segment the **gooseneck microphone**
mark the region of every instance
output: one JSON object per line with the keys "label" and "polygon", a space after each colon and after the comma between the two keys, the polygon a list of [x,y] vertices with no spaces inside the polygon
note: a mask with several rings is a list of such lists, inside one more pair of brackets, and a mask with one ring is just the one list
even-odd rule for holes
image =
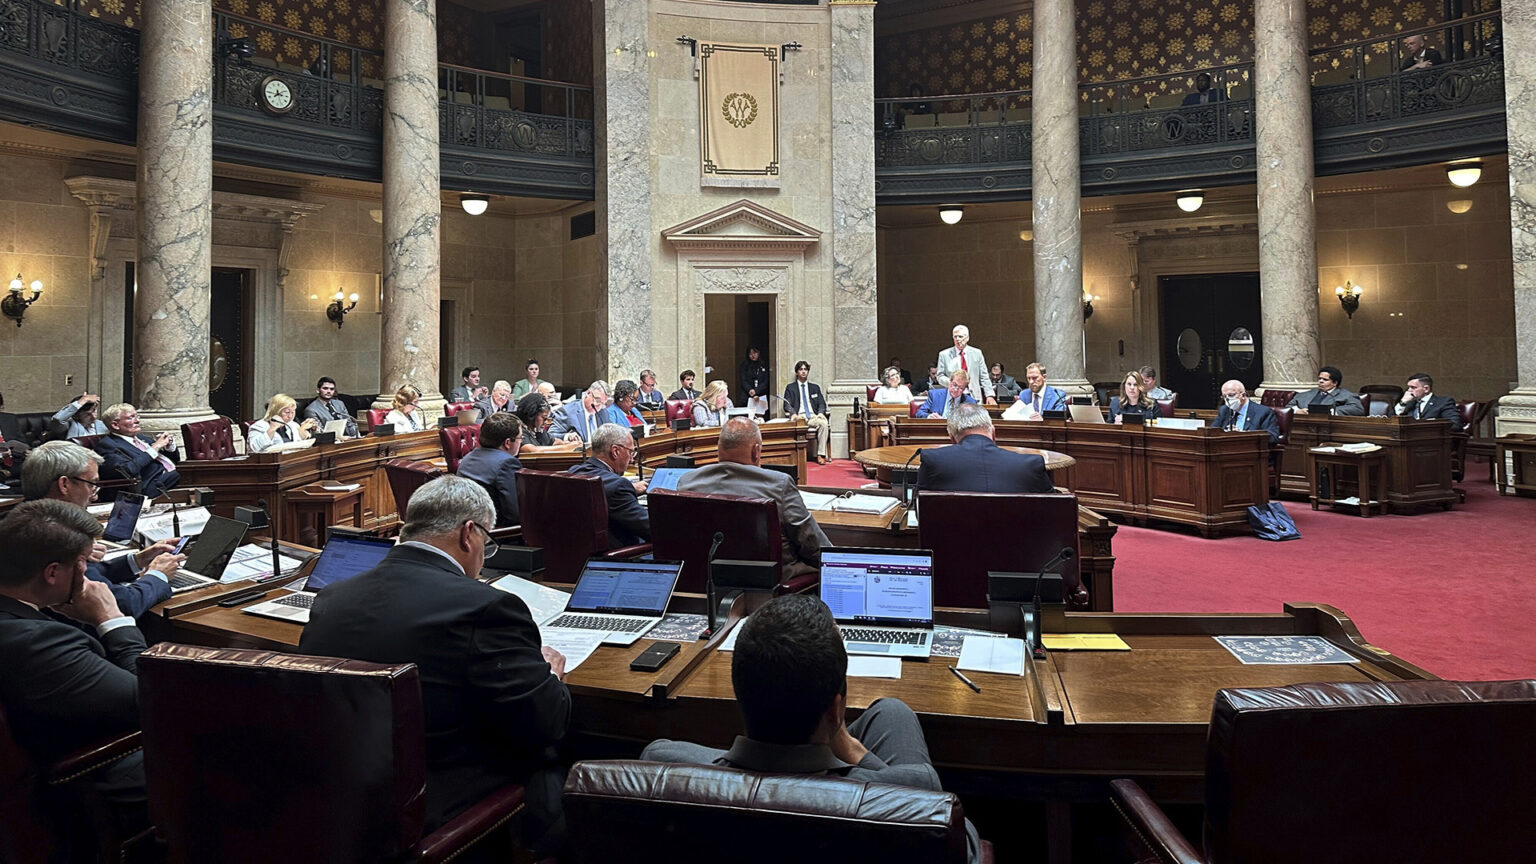
{"label": "gooseneck microphone", "polygon": [[712,563],[719,548],[724,542],[725,536],[722,531],[716,531],[712,539],[712,543],[706,559],[706,585],[707,627],[703,635],[705,639],[712,638],[717,631],[717,616],[715,590],[712,567]]}
{"label": "gooseneck microphone", "polygon": [[909,470],[912,462],[920,457],[923,449],[917,448],[904,464],[901,473],[900,493],[903,501],[910,507],[916,502],[915,483],[910,482],[910,475]]}
{"label": "gooseneck microphone", "polygon": [[1026,624],[1026,637],[1030,637],[1029,644],[1035,659],[1043,660],[1045,656],[1042,639],[1041,616],[1041,591],[1045,575],[1061,564],[1072,560],[1076,553],[1071,547],[1063,547],[1060,552],[1041,568],[1035,581],[1035,588],[1031,603],[1031,619]]}

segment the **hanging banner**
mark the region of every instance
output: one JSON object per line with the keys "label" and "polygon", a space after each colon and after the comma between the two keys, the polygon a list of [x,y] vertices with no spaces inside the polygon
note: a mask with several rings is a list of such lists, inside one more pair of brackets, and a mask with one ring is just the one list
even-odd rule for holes
{"label": "hanging banner", "polygon": [[779,187],[779,110],[778,93],[780,45],[733,45],[702,43],[698,44],[701,117],[702,186]]}

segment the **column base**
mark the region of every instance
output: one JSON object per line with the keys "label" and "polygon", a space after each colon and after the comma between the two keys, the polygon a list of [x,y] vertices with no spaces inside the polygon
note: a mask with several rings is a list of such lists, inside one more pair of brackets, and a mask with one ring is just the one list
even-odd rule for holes
{"label": "column base", "polygon": [[[142,433],[154,435],[160,432],[171,432],[179,449],[185,444],[180,429],[181,425],[216,419],[219,415],[215,414],[210,405],[196,408],[164,409],[155,410],[140,408],[139,413]],[[239,422],[233,422],[233,432],[236,442],[236,451],[243,451],[243,436]]]}
{"label": "column base", "polygon": [[1518,388],[1498,400],[1498,413],[1494,423],[1495,436],[1502,436],[1512,434],[1536,434],[1536,388]]}
{"label": "column base", "polygon": [[[1048,378],[1046,382],[1047,386],[1052,386],[1062,390],[1069,399],[1074,396],[1087,396],[1091,398],[1095,397],[1096,392],[1091,383],[1085,379],[1066,379],[1060,380]],[[1027,384],[1020,378],[1020,385],[1027,391]]]}
{"label": "column base", "polygon": [[1261,399],[1264,393],[1269,390],[1290,390],[1300,393],[1313,389],[1317,386],[1315,381],[1297,382],[1275,381],[1276,382],[1263,381],[1251,396]]}

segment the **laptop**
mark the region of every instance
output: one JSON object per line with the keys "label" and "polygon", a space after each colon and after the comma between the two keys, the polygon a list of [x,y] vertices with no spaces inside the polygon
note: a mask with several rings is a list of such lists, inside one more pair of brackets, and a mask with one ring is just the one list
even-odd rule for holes
{"label": "laptop", "polygon": [[334,434],[336,441],[345,438],[348,421],[346,418],[327,421],[320,432]]}
{"label": "laptop", "polygon": [[632,561],[592,558],[586,564],[563,611],[551,619],[541,623],[541,628],[574,629],[607,632],[602,643],[614,645],[631,645],[662,620],[683,566],[681,562],[651,561]]}
{"label": "laptop", "polygon": [[308,622],[313,603],[318,591],[330,585],[350,579],[379,565],[395,543],[393,539],[339,534],[330,536],[305,583],[305,590],[292,592],[274,600],[260,602],[243,608],[241,612],[304,624]]}
{"label": "laptop", "polygon": [[650,479],[648,483],[648,491],[661,490],[675,491],[681,478],[693,470],[692,468],[657,468],[652,470]]}
{"label": "laptop", "polygon": [[104,529],[103,539],[118,544],[125,543],[131,539],[138,521],[146,499],[143,495],[121,491],[114,501],[110,515]]}
{"label": "laptop", "polygon": [[1097,406],[1072,404],[1068,406],[1071,420],[1076,422],[1105,424],[1106,418]]}
{"label": "laptop", "polygon": [[248,527],[244,522],[217,516],[210,516],[201,533],[191,542],[186,551],[187,559],[177,573],[170,577],[169,582],[173,595],[218,583],[232,555],[243,540]]}
{"label": "laptop", "polygon": [[927,660],[930,656],[933,633],[933,592],[934,572],[932,551],[872,548],[823,548],[820,595],[841,629],[845,649],[851,654],[865,654]]}

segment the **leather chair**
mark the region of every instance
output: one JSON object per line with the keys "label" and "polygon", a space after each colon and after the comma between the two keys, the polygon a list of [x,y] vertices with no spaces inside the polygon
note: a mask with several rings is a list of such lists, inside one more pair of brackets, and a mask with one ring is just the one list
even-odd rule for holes
{"label": "leather chair", "polygon": [[281,862],[291,864],[350,861],[445,862],[505,823],[523,806],[524,790],[514,784],[499,788],[447,824],[424,836],[426,764],[423,707],[416,665],[389,665],[252,650],[219,649],[160,643],[139,657],[138,668],[146,771],[151,816],[171,862]]}
{"label": "leather chair", "polygon": [[478,446],[480,430],[479,425],[441,427],[437,430],[445,460],[447,473],[456,473],[459,462],[463,457]]}
{"label": "leather chair", "polygon": [[1388,401],[1380,395],[1372,394],[1359,394],[1365,411],[1365,416],[1389,416],[1394,403]]}
{"label": "leather chair", "polygon": [[1277,409],[1284,407],[1296,396],[1298,391],[1278,389],[1267,389],[1259,400],[1261,405]]}
{"label": "leather chair", "polygon": [[1166,399],[1156,399],[1154,400],[1159,407],[1160,417],[1174,417],[1178,404],[1178,394],[1174,394]]}
{"label": "leather chair", "polygon": [[397,517],[403,522],[405,518],[409,500],[416,490],[430,480],[443,474],[442,470],[429,463],[403,458],[396,458],[385,462],[383,466],[395,501]]}
{"label": "leather chair", "polygon": [[1206,750],[1203,850],[1188,842],[1133,780],[1111,782],[1112,801],[1158,860],[1168,862],[1220,862],[1499,861],[1526,860],[1536,846],[1536,823],[1529,818],[1529,802],[1536,799],[1536,740],[1528,733],[1536,719],[1536,680],[1497,682],[1418,681],[1302,684],[1285,687],[1219,690],[1216,696]]}
{"label": "leather chair", "polygon": [[596,477],[525,469],[517,473],[517,491],[522,519],[524,545],[544,548],[545,581],[568,583],[574,582],[589,558],[599,555],[620,558],[634,557],[651,551],[651,543],[610,549],[608,542],[608,516],[606,499],[601,480]]}
{"label": "leather chair", "polygon": [[7,441],[20,442],[34,448],[47,441],[63,438],[65,428],[52,422],[53,412],[43,412],[9,413],[0,412],[0,433]]}
{"label": "leather chair", "polygon": [[656,559],[685,562],[676,589],[684,592],[703,593],[708,573],[708,554],[716,530],[725,536],[716,558],[774,562],[779,585],[775,593],[796,593],[815,585],[819,579],[812,575],[796,577],[786,584],[783,579],[781,526],[777,503],[771,499],[660,490],[648,494],[653,549]]}
{"label": "leather chair", "polygon": [[909,404],[908,412],[910,418],[916,418],[918,411],[927,402],[926,397],[912,400]]}
{"label": "leather chair", "polygon": [[665,401],[665,417],[669,425],[672,420],[687,418],[691,417],[691,400],[673,400],[669,399]]}
{"label": "leather chair", "polygon": [[214,419],[181,425],[181,429],[185,458],[192,460],[218,460],[231,457],[236,455],[232,420],[221,416]]}
{"label": "leather chair", "polygon": [[392,409],[368,408],[369,429],[371,430],[380,425],[384,424],[388,415]]}
{"label": "leather chair", "polygon": [[[1079,552],[1078,501],[1074,494],[1006,494],[921,491],[919,495],[919,546],[934,551],[935,583],[935,606],[987,609],[987,572],[1037,572],[1064,547]],[[1063,577],[1069,608],[1087,610],[1089,597],[1080,580],[1080,565],[1075,554],[1073,560],[1057,567]]]}
{"label": "leather chair", "polygon": [[1400,401],[1405,391],[1402,386],[1387,384],[1368,384],[1361,387],[1358,393],[1364,403],[1368,395],[1373,400],[1378,400],[1386,403],[1389,408]]}
{"label": "leather chair", "polygon": [[1459,481],[1465,477],[1465,462],[1467,458],[1474,456],[1485,459],[1489,466],[1490,481],[1493,479],[1496,447],[1492,440],[1481,435],[1482,427],[1491,409],[1492,401],[1459,401],[1457,403],[1462,427],[1461,432],[1453,434],[1466,436],[1466,441],[1460,445],[1460,458],[1457,462],[1455,438],[1453,436],[1453,479]]}
{"label": "leather chair", "polygon": [[[698,857],[700,850],[722,850],[723,859],[745,862],[816,861],[891,861],[966,862],[967,844],[962,804],[954,794],[828,776],[761,774],[717,766],[614,760],[576,763],[567,778],[562,800],[577,861],[587,864],[620,861],[648,864]],[[981,860],[991,862],[991,844],[982,843]]]}
{"label": "leather chair", "polygon": [[880,385],[866,385],[866,404],[874,403],[875,397]]}
{"label": "leather chair", "polygon": [[470,409],[475,407],[475,402],[449,402],[445,403],[444,408],[445,416],[450,417],[454,417],[461,411]]}
{"label": "leather chair", "polygon": [[1288,407],[1275,408],[1279,439],[1272,443],[1269,455],[1269,478],[1270,496],[1272,500],[1278,500],[1280,491],[1282,458],[1285,448],[1288,443],[1295,409]]}

